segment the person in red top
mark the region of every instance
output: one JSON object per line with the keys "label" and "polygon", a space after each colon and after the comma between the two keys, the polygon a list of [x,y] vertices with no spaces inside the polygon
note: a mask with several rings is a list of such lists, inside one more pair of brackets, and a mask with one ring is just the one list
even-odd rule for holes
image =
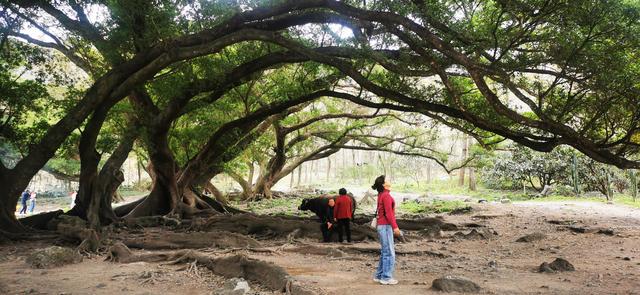
{"label": "person in red top", "polygon": [[374,281],[384,285],[394,285],[399,282],[393,277],[395,262],[394,236],[400,237],[401,233],[398,227],[395,216],[395,202],[390,193],[391,184],[385,181],[385,176],[381,175],[376,179],[372,188],[378,191],[377,210],[377,229],[381,246],[381,255],[376,273],[375,272]]}
{"label": "person in red top", "polygon": [[339,196],[337,197],[334,209],[334,220],[337,220],[338,228],[338,236],[339,242],[343,243],[343,235],[346,230],[346,234],[347,242],[350,243],[353,241],[351,239],[350,222],[353,217],[352,214],[352,203],[351,199],[347,194],[346,188],[340,188],[339,192]]}

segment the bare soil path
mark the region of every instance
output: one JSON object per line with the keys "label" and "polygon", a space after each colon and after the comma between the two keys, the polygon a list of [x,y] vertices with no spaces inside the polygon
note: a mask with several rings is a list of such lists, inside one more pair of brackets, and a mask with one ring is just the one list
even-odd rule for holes
{"label": "bare soil path", "polygon": [[[448,274],[467,277],[481,286],[483,294],[640,294],[640,210],[616,205],[572,201],[550,202],[545,201],[508,204],[474,204],[472,213],[463,215],[443,215],[445,221],[457,224],[475,223],[495,231],[488,239],[468,239],[453,237],[456,231],[448,231],[438,238],[414,238],[411,242],[396,244],[399,251],[428,251],[444,254],[440,257],[426,254],[397,255],[396,275],[400,282],[398,286],[382,286],[371,281],[378,257],[376,253],[350,253],[345,257],[332,258],[327,256],[279,251],[275,253],[246,253],[251,257],[272,262],[285,268],[293,277],[323,294],[443,294],[430,289],[432,280]],[[180,266],[170,266],[153,263],[118,264],[103,261],[104,257],[88,259],[81,263],[48,270],[31,269],[25,264],[23,255],[32,249],[44,246],[35,242],[22,245],[1,246],[0,254],[0,294],[210,294],[225,281],[201,268],[197,273]],[[550,262],[558,257],[565,258],[575,266],[576,271],[550,274],[536,272],[541,262]],[[355,247],[374,249],[378,246],[376,242],[364,242],[351,245],[323,244],[308,239],[299,242],[320,247]],[[515,242],[519,237],[535,232],[546,234],[544,239],[531,242]],[[601,229],[613,230],[605,233],[597,233]],[[263,291],[257,294],[273,294]],[[286,247],[300,247],[294,244]]]}

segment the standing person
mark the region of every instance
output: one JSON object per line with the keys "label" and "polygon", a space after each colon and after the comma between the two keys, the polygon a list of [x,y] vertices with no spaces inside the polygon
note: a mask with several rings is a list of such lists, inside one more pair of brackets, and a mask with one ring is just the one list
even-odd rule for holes
{"label": "standing person", "polygon": [[321,219],[321,229],[323,237],[323,242],[327,243],[331,241],[331,237],[333,233],[334,229],[335,220],[334,219],[334,214],[335,202],[333,198],[328,199],[328,205],[324,214]]}
{"label": "standing person", "polygon": [[19,210],[19,214],[26,214],[27,212],[27,203],[30,196],[30,194],[29,190],[27,190],[23,192],[21,196],[21,203],[22,207],[20,211]]}
{"label": "standing person", "polygon": [[77,193],[75,190],[71,192],[70,197],[71,199],[70,208],[73,208],[75,204],[75,200],[77,195]]}
{"label": "standing person", "polygon": [[390,193],[391,184],[385,181],[385,176],[381,174],[375,181],[372,188],[378,191],[377,208],[377,230],[381,247],[381,255],[376,273],[375,272],[374,281],[384,285],[394,285],[399,283],[393,276],[395,261],[394,236],[400,237],[401,233],[396,222],[395,213],[395,202]]}
{"label": "standing person", "polygon": [[32,215],[34,212],[34,211],[36,203],[36,199],[37,195],[35,191],[32,191],[30,195],[29,201],[30,201],[29,211]]}
{"label": "standing person", "polygon": [[343,235],[346,230],[346,234],[347,242],[350,243],[353,241],[351,239],[350,222],[353,217],[352,214],[352,203],[351,199],[347,194],[346,188],[339,188],[339,195],[336,201],[333,218],[337,221],[337,226],[339,242],[342,243],[343,241]]}

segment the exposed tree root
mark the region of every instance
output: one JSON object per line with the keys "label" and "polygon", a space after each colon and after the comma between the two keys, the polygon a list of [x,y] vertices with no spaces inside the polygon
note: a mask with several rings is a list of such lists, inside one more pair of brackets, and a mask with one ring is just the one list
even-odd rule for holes
{"label": "exposed tree root", "polygon": [[[219,230],[239,233],[245,235],[253,235],[259,238],[286,238],[290,239],[297,238],[310,238],[321,239],[321,233],[318,223],[305,220],[292,220],[269,216],[261,216],[250,214],[237,214],[235,215],[224,215],[211,217],[204,223],[193,229],[198,230]],[[355,241],[360,241],[368,239],[375,240],[378,235],[371,228],[354,224],[351,229],[352,233],[352,239]]]}
{"label": "exposed tree root", "polygon": [[[424,250],[417,250],[411,251],[401,250],[396,248],[395,251],[396,255],[409,255],[424,256],[428,256],[440,258],[446,258],[450,256],[448,255],[434,251]],[[380,252],[380,248],[374,247],[349,247],[344,246],[336,248],[346,253],[354,254],[358,253],[363,254],[374,254],[378,255]]]}
{"label": "exposed tree root", "polygon": [[195,262],[209,269],[215,274],[223,276],[227,278],[241,277],[251,281],[257,282],[273,291],[284,291],[288,294],[310,294],[308,290],[294,282],[287,272],[283,268],[272,263],[250,258],[244,255],[237,255],[219,258],[210,257],[203,253],[190,250],[182,250],[170,252],[154,253],[146,253],[138,254],[134,253],[122,243],[116,243],[109,250],[109,254],[108,259],[115,262],[128,263],[141,261],[150,262],[157,262],[166,261],[170,264],[191,263]]}
{"label": "exposed tree root", "polygon": [[0,228],[0,245],[12,243],[18,241],[27,241],[40,240],[57,239],[61,236],[58,233],[49,231],[33,231],[21,233],[14,233],[5,231]]}
{"label": "exposed tree root", "polygon": [[252,238],[239,234],[221,231],[205,232],[199,232],[179,233],[163,231],[159,232],[148,232],[140,237],[131,237],[127,235],[122,242],[129,247],[134,248],[153,250],[164,249],[195,249],[215,247],[220,248],[257,248],[261,246],[259,242]]}
{"label": "exposed tree root", "polygon": [[178,219],[166,216],[162,216],[156,215],[158,216],[151,216],[139,217],[135,218],[123,219],[120,224],[131,228],[140,227],[149,227],[166,226],[175,227],[181,225],[182,221]]}
{"label": "exposed tree root", "polygon": [[[427,217],[428,218],[414,219],[398,219],[396,220],[399,227],[403,230],[415,231],[422,230],[430,228],[437,228],[446,231],[451,231],[459,229],[456,224],[444,222],[441,218]],[[362,216],[354,219],[354,223],[362,225],[366,225],[370,223],[372,216],[368,216],[366,217]]]}
{"label": "exposed tree root", "polygon": [[283,249],[283,251],[288,252],[304,254],[315,255],[325,256],[332,257],[345,257],[346,253],[339,249],[332,247],[326,247],[311,245],[303,245],[298,247],[288,248]]}
{"label": "exposed tree root", "polygon": [[123,217],[133,210],[134,208],[144,201],[147,197],[148,196],[146,196],[136,200],[122,205],[114,208],[113,210],[117,217]]}
{"label": "exposed tree root", "polygon": [[248,212],[232,207],[219,201],[215,199],[202,194],[198,192],[194,191],[195,194],[199,197],[200,201],[207,203],[210,207],[219,212],[222,213],[237,214],[248,213]]}
{"label": "exposed tree root", "polygon": [[47,224],[54,218],[64,213],[63,210],[57,210],[55,211],[50,211],[37,214],[26,217],[19,219],[20,223],[26,226],[30,227],[34,229],[45,230],[47,229]]}
{"label": "exposed tree root", "polygon": [[86,222],[78,217],[64,215],[60,215],[48,222],[47,226],[50,230],[54,230],[64,238],[75,241],[81,242],[77,249],[82,252],[92,253],[97,251],[101,244],[100,238],[95,230],[89,229]]}

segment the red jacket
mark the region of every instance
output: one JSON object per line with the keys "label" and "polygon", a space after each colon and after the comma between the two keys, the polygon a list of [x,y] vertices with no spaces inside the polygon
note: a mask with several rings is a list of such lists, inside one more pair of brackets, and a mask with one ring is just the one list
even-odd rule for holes
{"label": "red jacket", "polygon": [[389,190],[385,190],[378,194],[377,207],[378,212],[377,225],[391,225],[393,229],[398,228],[396,221],[395,214],[395,201],[391,196]]}
{"label": "red jacket", "polygon": [[341,195],[336,199],[334,209],[334,218],[337,219],[343,219],[347,218],[351,219],[352,217],[352,203],[351,198],[347,195]]}

